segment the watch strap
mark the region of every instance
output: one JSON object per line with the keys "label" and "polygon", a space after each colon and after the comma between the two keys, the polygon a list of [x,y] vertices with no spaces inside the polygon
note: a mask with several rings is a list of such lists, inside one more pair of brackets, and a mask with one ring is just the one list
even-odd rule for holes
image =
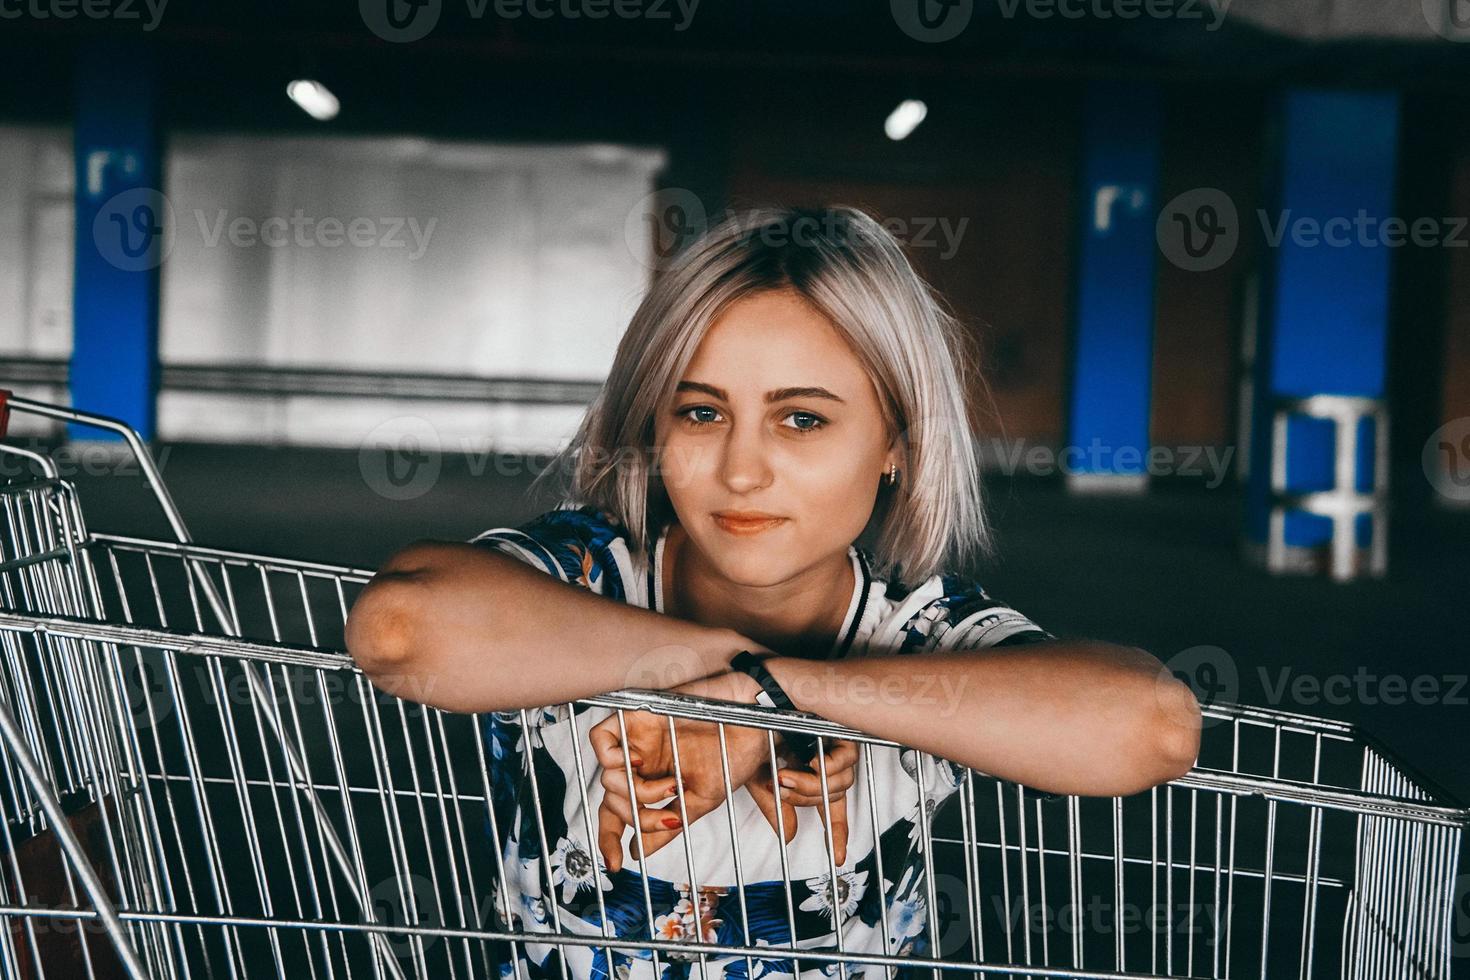
{"label": "watch strap", "polygon": [[[757,695],[757,702],[762,703],[762,694],[770,702],[767,706],[792,711],[798,710],[779,683],[764,664],[765,656],[758,656],[750,651],[742,650],[734,656],[730,662],[731,668],[751,676],[761,687],[761,695]],[[793,732],[782,732],[783,741],[805,765],[815,757],[817,747],[816,737],[807,733]]]}

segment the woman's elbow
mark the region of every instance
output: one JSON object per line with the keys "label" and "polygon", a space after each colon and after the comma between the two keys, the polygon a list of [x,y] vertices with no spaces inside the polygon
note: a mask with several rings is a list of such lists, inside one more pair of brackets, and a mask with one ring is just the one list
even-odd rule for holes
{"label": "woman's elbow", "polygon": [[348,652],[366,677],[377,687],[389,693],[401,694],[404,679],[416,675],[423,668],[420,663],[422,646],[417,637],[416,601],[412,595],[416,590],[412,583],[379,575],[361,593],[351,609],[344,627],[344,639]]}
{"label": "woman's elbow", "polygon": [[1118,729],[1118,749],[1112,754],[1118,763],[1102,786],[1093,790],[1096,795],[1130,796],[1179,779],[1191,771],[1197,761],[1200,743],[1201,717],[1200,707],[1191,689],[1171,676],[1160,678],[1142,697],[1132,716],[1132,723]]}
{"label": "woman's elbow", "polygon": [[1162,783],[1183,777],[1194,768],[1199,755],[1202,725],[1202,712],[1196,697],[1188,685],[1171,676],[1159,678],[1155,686],[1154,735],[1153,740],[1155,761]]}

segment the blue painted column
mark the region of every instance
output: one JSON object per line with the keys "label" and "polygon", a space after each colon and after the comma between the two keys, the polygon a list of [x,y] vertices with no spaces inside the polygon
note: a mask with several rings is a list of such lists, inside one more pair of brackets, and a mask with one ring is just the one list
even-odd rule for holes
{"label": "blue painted column", "polygon": [[[140,45],[101,41],[80,46],[75,77],[75,251],[73,309],[74,337],[70,371],[72,406],[121,418],[151,440],[155,431],[158,374],[158,271],[171,238],[172,213],[163,197],[155,70],[148,52]],[[72,438],[104,439],[96,429],[72,426]]]}
{"label": "blue painted column", "polygon": [[1250,467],[1246,497],[1246,549],[1276,571],[1325,572],[1347,579],[1367,568],[1381,575],[1386,558],[1387,448],[1380,444],[1375,422],[1386,432],[1385,386],[1391,265],[1394,249],[1407,243],[1409,236],[1393,227],[1400,103],[1395,93],[1289,90],[1277,96],[1271,109],[1266,210],[1260,217],[1262,304],[1254,368]]}
{"label": "blue painted column", "polygon": [[1160,93],[1151,85],[1108,82],[1089,85],[1084,97],[1084,137],[1074,300],[1074,329],[1067,444],[1060,462],[1071,490],[1138,490],[1147,488],[1155,269],[1158,254],[1155,235],[1162,114]]}

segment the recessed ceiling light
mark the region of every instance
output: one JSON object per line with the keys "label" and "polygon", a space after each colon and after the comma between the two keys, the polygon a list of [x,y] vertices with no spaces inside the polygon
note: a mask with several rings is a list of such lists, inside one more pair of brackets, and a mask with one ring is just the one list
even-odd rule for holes
{"label": "recessed ceiling light", "polygon": [[909,99],[902,102],[891,112],[885,121],[884,130],[889,138],[896,141],[904,139],[923,121],[927,114],[927,106],[920,100]]}
{"label": "recessed ceiling light", "polygon": [[320,121],[329,121],[337,116],[340,108],[339,102],[335,95],[322,84],[314,80],[298,79],[289,83],[287,87],[288,96],[305,112]]}

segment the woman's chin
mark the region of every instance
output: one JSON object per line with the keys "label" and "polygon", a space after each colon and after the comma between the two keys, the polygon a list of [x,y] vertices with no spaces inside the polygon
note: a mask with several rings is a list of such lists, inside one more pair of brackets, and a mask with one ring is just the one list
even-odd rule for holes
{"label": "woman's chin", "polygon": [[790,577],[790,572],[781,560],[781,555],[773,553],[762,554],[754,550],[739,549],[727,547],[709,556],[710,563],[718,574],[732,585],[750,588],[759,588],[778,584]]}

